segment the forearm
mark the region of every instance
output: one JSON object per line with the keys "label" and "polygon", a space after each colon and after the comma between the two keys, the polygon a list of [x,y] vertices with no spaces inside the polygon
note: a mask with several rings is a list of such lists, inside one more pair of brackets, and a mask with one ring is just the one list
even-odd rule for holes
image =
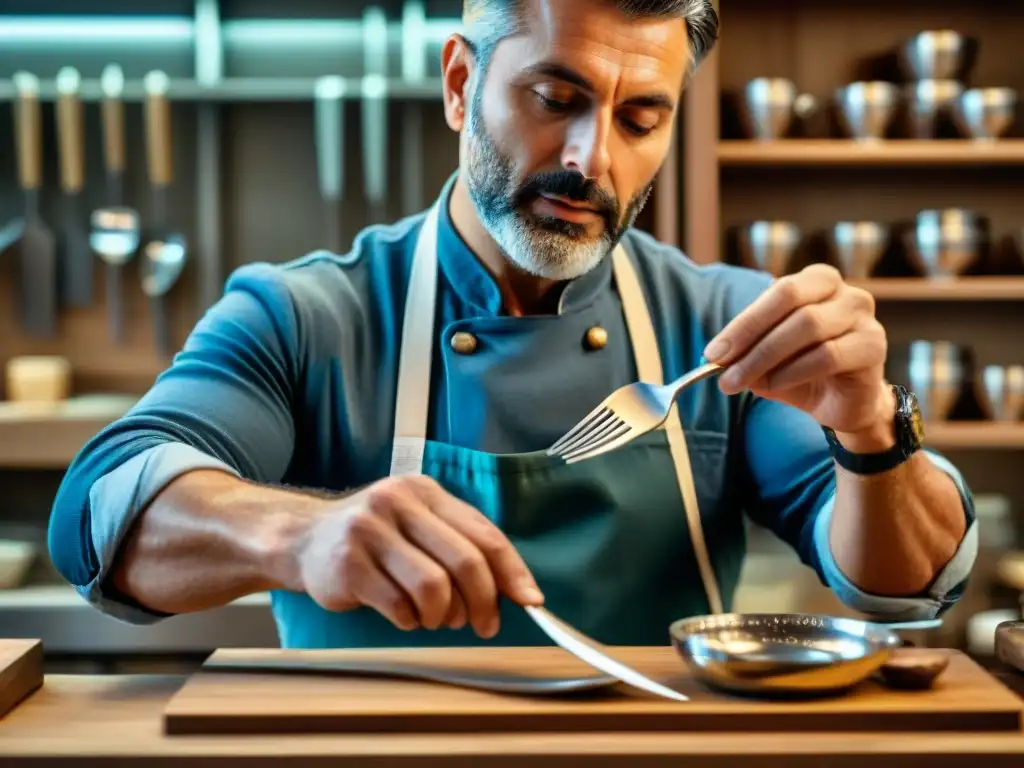
{"label": "forearm", "polygon": [[[829,545],[837,565],[850,582],[865,592],[881,596],[902,597],[919,595],[927,589],[956,553],[966,530],[966,517],[963,500],[953,479],[920,451],[893,471],[867,476],[856,475],[836,465],[836,495],[830,523]],[[861,435],[840,435],[840,440],[849,450],[866,451],[884,450],[894,443],[891,414],[885,412],[876,429]]]}
{"label": "forearm", "polygon": [[221,606],[246,595],[277,588],[297,589],[299,579],[291,555],[311,520],[325,508],[326,501],[311,494],[251,484],[220,471],[202,470],[182,474],[157,495],[128,532],[110,576],[114,588],[152,610],[173,614],[199,611]]}

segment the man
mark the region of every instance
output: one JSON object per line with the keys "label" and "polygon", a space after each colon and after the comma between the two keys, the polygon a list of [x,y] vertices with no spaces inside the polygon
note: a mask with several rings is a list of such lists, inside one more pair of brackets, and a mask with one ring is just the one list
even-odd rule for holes
{"label": "man", "polygon": [[[180,355],[135,408],[92,440],[71,466],[54,505],[50,550],[58,569],[92,604],[118,618],[139,623],[221,605],[246,594],[268,590],[284,647],[544,643],[521,606],[544,602],[557,614],[608,644],[663,644],[676,617],[728,610],[744,554],[743,512],[787,540],[846,603],[880,619],[932,618],[955,601],[972,565],[977,543],[970,496],[955,468],[919,447],[912,396],[882,379],[887,342],[870,297],[820,265],[774,283],[760,273],[723,266],[700,267],[631,226],[668,151],[683,86],[716,39],[718,19],[708,0],[468,0],[463,31],[442,48],[445,120],[460,136],[461,166],[429,213],[361,233],[349,255],[317,253],[281,266],[253,264],[234,272],[219,303],[199,322]],[[638,380],[674,379],[701,363],[702,355],[729,368],[683,392],[666,427],[596,458],[568,464],[544,451],[615,388]]]}

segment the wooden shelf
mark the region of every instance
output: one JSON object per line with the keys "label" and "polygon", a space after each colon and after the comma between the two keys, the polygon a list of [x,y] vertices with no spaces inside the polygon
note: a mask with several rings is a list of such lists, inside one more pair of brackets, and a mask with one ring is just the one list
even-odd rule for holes
{"label": "wooden shelf", "polygon": [[720,165],[725,167],[818,166],[910,166],[919,165],[972,166],[1024,164],[1024,139],[1005,139],[993,142],[978,142],[966,140],[888,140],[876,142],[859,142],[850,140],[782,139],[768,142],[741,140],[728,140],[719,142],[717,152]]}
{"label": "wooden shelf", "polygon": [[954,449],[1024,449],[1024,423],[984,422],[931,422],[925,425],[925,445],[939,450]]}
{"label": "wooden shelf", "polygon": [[32,407],[6,402],[0,403],[0,469],[65,469],[84,444],[103,428],[128,411],[137,399],[133,397],[111,396],[87,396],[71,399],[54,407]]}
{"label": "wooden shelf", "polygon": [[877,300],[928,301],[1007,301],[1024,300],[1024,277],[1008,276],[1004,277],[967,277],[945,280],[918,278],[880,278],[865,280],[850,280],[851,284],[860,286],[871,292]]}

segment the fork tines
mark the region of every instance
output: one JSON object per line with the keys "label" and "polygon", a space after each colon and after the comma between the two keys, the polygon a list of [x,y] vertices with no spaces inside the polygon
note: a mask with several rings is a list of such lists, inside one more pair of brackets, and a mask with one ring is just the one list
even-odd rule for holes
{"label": "fork tines", "polygon": [[596,408],[547,450],[549,455],[561,455],[565,460],[595,449],[623,435],[629,428],[627,424],[611,410],[602,404]]}

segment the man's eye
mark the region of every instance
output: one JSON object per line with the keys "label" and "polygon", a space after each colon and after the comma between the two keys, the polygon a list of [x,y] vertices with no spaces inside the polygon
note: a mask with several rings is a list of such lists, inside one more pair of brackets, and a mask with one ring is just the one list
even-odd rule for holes
{"label": "man's eye", "polygon": [[572,106],[572,101],[566,101],[551,98],[534,90],[533,94],[542,107],[553,112],[564,112],[569,110]]}
{"label": "man's eye", "polygon": [[654,130],[655,126],[651,126],[643,125],[632,120],[625,119],[622,121],[626,129],[637,136],[645,136],[649,134]]}

